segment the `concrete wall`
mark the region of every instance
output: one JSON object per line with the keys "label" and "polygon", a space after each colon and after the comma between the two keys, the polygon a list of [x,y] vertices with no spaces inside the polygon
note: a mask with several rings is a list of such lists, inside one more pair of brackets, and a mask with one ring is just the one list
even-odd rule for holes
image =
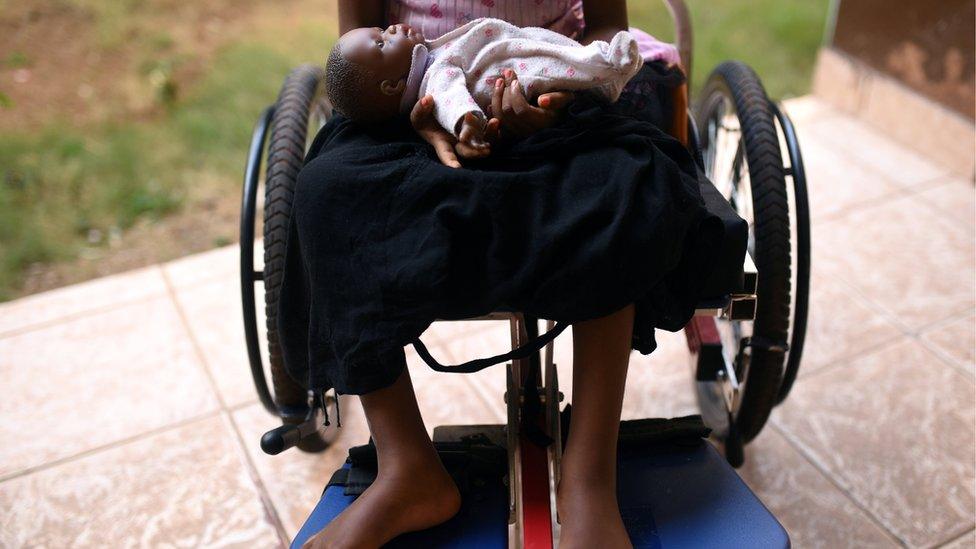
{"label": "concrete wall", "polygon": [[813,83],[814,93],[843,110],[861,118],[962,176],[972,179],[976,178],[976,130],[974,124],[976,67],[973,62],[976,49],[976,0],[834,0],[826,44],[819,55]]}
{"label": "concrete wall", "polygon": [[834,48],[895,79],[935,101],[973,120],[976,109],[973,98],[976,87],[976,64],[973,57],[976,52],[976,3],[972,0],[840,0],[838,8],[832,43]]}

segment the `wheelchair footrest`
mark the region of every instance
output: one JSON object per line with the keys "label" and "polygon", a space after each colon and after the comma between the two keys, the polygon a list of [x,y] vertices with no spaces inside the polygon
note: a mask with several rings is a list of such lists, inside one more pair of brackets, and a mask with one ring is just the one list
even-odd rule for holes
{"label": "wheelchair footrest", "polygon": [[[435,446],[442,461],[457,485],[462,496],[462,508],[452,519],[432,529],[402,535],[386,546],[393,548],[427,548],[458,547],[481,549],[507,548],[508,522],[508,490],[505,484],[507,469],[507,454],[504,446],[496,444],[500,433],[504,442],[503,427],[499,426],[465,426],[445,432],[441,426],[435,429]],[[291,544],[291,548],[299,548],[311,536],[323,528],[372,483],[376,474],[376,460],[375,447],[370,444],[351,448],[345,465],[333,475],[318,504]]]}
{"label": "wheelchair footrest", "polygon": [[[789,548],[788,534],[712,445],[702,438],[708,431],[698,416],[668,420],[656,419],[622,422],[621,429],[618,468],[618,498],[623,518],[635,548],[748,547]],[[431,529],[399,536],[389,547],[423,547],[508,548],[508,521],[507,456],[504,447],[504,426],[498,425],[439,426],[434,432],[435,446],[462,493],[462,510],[450,521]],[[291,548],[298,548],[312,535],[323,528],[355,499],[375,478],[375,448],[367,445],[351,449],[346,463],[326,488],[320,501],[292,543]]]}
{"label": "wheelchair footrest", "polygon": [[787,548],[791,545],[787,532],[742,480],[712,444],[700,439],[698,444],[689,444],[688,438],[684,437],[671,444],[622,444],[618,458],[618,501],[624,522],[635,548],[686,548],[709,547],[742,548]]}

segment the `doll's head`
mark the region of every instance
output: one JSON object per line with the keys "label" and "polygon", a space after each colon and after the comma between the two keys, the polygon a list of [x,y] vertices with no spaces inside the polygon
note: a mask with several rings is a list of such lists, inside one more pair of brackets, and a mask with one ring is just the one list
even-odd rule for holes
{"label": "doll's head", "polygon": [[334,108],[349,118],[364,121],[379,121],[395,117],[399,112],[401,98],[405,89],[414,47],[424,42],[424,37],[408,25],[398,24],[385,29],[375,28],[360,28],[349,31],[338,40],[330,53],[327,64],[325,81],[326,91]]}

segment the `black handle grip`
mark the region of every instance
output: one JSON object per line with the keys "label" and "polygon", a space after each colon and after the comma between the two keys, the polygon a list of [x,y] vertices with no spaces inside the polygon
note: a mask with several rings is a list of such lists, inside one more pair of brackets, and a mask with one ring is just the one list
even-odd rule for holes
{"label": "black handle grip", "polygon": [[299,425],[293,424],[286,424],[267,432],[262,436],[260,444],[263,451],[267,454],[272,455],[276,455],[298,444],[302,437]]}

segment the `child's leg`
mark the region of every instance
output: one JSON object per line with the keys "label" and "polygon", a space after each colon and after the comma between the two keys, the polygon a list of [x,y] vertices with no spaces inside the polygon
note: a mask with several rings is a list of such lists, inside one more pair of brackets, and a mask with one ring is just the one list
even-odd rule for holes
{"label": "child's leg", "polygon": [[572,414],[566,448],[563,453],[560,482],[557,495],[557,506],[561,522],[560,549],[597,547],[614,548],[631,547],[621,518],[616,497],[616,457],[619,423],[629,357],[635,306],[630,305],[610,315],[573,325],[574,356]]}
{"label": "child's leg", "polygon": [[451,518],[460,508],[460,496],[453,481],[444,468],[425,429],[408,372],[404,372],[392,386],[362,395],[361,400],[378,455],[378,474],[374,483],[322,531],[308,541],[304,547],[323,548],[368,548],[379,547],[401,533],[428,528]]}

